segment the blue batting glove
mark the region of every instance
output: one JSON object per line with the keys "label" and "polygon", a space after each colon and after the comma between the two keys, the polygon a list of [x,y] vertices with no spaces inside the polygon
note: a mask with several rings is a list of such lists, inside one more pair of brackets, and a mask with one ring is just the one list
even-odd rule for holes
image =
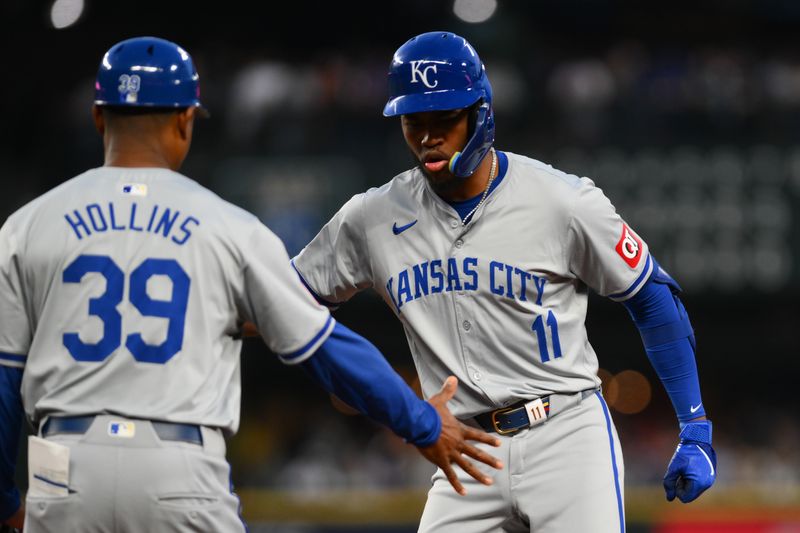
{"label": "blue batting glove", "polygon": [[669,464],[663,483],[668,501],[673,501],[676,496],[684,503],[688,503],[694,500],[706,490],[712,486],[716,478],[716,454],[711,445],[712,439],[712,424],[710,420],[686,423],[680,434],[680,442]]}

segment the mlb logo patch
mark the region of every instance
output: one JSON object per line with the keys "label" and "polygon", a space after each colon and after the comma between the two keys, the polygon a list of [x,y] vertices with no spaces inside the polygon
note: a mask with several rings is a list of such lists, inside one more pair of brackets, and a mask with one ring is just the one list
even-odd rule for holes
{"label": "mlb logo patch", "polygon": [[622,232],[620,239],[615,248],[617,252],[628,265],[632,268],[636,268],[642,256],[642,242],[638,237],[627,225],[623,223]]}
{"label": "mlb logo patch", "polygon": [[148,189],[146,184],[123,184],[121,193],[135,196],[147,196]]}
{"label": "mlb logo patch", "polygon": [[108,435],[112,437],[125,438],[131,438],[135,436],[135,423],[128,421],[110,421],[108,427]]}

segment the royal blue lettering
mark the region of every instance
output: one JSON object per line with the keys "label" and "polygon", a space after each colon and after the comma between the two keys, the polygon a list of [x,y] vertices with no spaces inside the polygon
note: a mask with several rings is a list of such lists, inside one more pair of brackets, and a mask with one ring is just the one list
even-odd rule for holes
{"label": "royal blue lettering", "polygon": [[511,265],[503,264],[506,274],[506,297],[511,298],[509,299],[514,299],[513,288],[513,279],[512,281],[514,267],[510,266]]}
{"label": "royal blue lettering", "polygon": [[[398,312],[403,305],[412,301],[429,295],[454,291],[474,291],[479,290],[481,276],[479,268],[479,259],[475,257],[466,257],[460,260],[454,257],[443,259],[436,259],[419,263],[400,272],[388,280],[386,287]],[[501,297],[523,301],[535,301],[537,305],[542,305],[546,279],[535,275],[523,269],[500,261],[492,260],[488,266],[489,283],[491,293]],[[184,224],[190,222],[200,224],[196,219],[190,218]],[[174,242],[182,243],[188,236],[179,241],[173,237]],[[542,319],[542,327],[551,325]],[[532,293],[529,298],[528,289]],[[397,277],[396,287],[393,286]]]}
{"label": "royal blue lettering", "polygon": [[536,305],[542,305],[542,299],[544,288],[545,282],[546,284],[546,279],[537,277],[536,275],[530,274],[533,280],[536,287],[537,293]]}
{"label": "royal blue lettering", "polygon": [[180,213],[181,212],[176,210],[174,215],[170,219],[171,211],[169,208],[166,208],[163,213],[154,231],[155,233],[159,233],[159,231],[163,231],[163,236],[166,237],[170,234],[172,228]]}
{"label": "royal blue lettering", "polygon": [[462,290],[457,264],[455,258],[449,258],[448,261],[447,286],[447,291],[458,290]]}
{"label": "royal blue lettering", "polygon": [[200,222],[199,220],[193,217],[189,216],[181,225],[179,229],[184,233],[183,237],[180,239],[176,239],[175,236],[171,237],[172,241],[179,245],[183,245],[191,236],[191,231],[188,227],[189,223],[193,223],[197,226],[199,226]]}
{"label": "royal blue lettering", "polygon": [[87,236],[91,235],[91,231],[89,229],[87,225],[77,210],[72,210],[77,220],[72,220],[68,214],[64,214],[65,219],[72,228],[79,240],[83,238],[79,230],[81,227],[85,231]]}
{"label": "royal blue lettering", "polygon": [[437,285],[433,286],[430,290],[431,294],[441,293],[444,287],[444,275],[441,269],[442,261],[438,259],[430,261],[430,274],[431,278],[437,281]]}
{"label": "royal blue lettering", "polygon": [[116,222],[115,210],[114,205],[111,201],[108,205],[109,207],[109,214],[111,229],[115,231],[119,231],[127,229],[125,226],[118,226]]}
{"label": "royal blue lettering", "polygon": [[520,301],[527,301],[526,292],[526,283],[528,279],[531,275],[524,271],[516,267],[514,269],[514,273],[518,274],[520,281],[520,290],[519,297]]}
{"label": "royal blue lettering", "polygon": [[151,233],[153,223],[155,219],[156,215],[158,211],[158,205],[154,205],[149,220],[147,227],[147,231]]}
{"label": "royal blue lettering", "polygon": [[137,204],[132,202],[131,207],[131,211],[129,224],[129,228],[132,230],[142,232],[143,228],[135,225],[136,212]]}
{"label": "royal blue lettering", "polygon": [[496,284],[495,275],[495,270],[502,270],[503,267],[502,263],[495,261],[491,261],[490,266],[490,288],[492,293],[499,295],[503,295],[504,291],[504,286]]}
{"label": "royal blue lettering", "polygon": [[478,286],[478,272],[473,268],[477,266],[477,258],[473,257],[466,257],[463,261],[463,272],[472,278],[471,282],[465,280],[464,289],[466,291],[473,291],[477,290]]}
{"label": "royal blue lettering", "polygon": [[403,303],[411,301],[413,299],[411,295],[410,284],[408,273],[408,271],[404,269],[398,276],[398,295],[397,300],[398,308],[402,307]]}
{"label": "royal blue lettering", "polygon": [[97,232],[103,232],[108,229],[108,225],[103,214],[100,206],[96,203],[87,205],[86,209],[88,217],[92,225],[93,229]]}
{"label": "royal blue lettering", "polygon": [[[178,245],[184,245],[192,235],[194,229],[200,225],[200,220],[192,216],[185,216],[181,219],[181,211],[168,208],[159,208],[158,204],[151,207],[149,216],[142,213],[137,203],[133,203],[123,206],[122,210],[129,208],[131,212],[123,214],[112,201],[106,204],[90,203],[80,210],[75,209],[70,213],[63,214],[65,219],[79,240],[91,235],[106,232],[110,230],[118,232],[128,230],[158,234],[171,240]],[[146,227],[140,225],[145,217],[149,218]],[[128,225],[123,223],[127,219]]]}
{"label": "royal blue lettering", "polygon": [[423,295],[427,296],[429,292],[428,273],[428,262],[425,262],[418,265],[414,265],[413,269],[415,285],[415,292],[414,297],[415,299],[419,298]]}

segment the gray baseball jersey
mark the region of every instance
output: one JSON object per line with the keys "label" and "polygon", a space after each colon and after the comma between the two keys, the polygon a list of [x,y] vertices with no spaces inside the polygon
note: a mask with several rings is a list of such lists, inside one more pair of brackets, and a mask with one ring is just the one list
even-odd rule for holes
{"label": "gray baseball jersey", "polygon": [[646,244],[620,217],[608,199],[590,179],[566,174],[536,160],[508,153],[509,165],[503,180],[465,227],[455,211],[433,191],[419,169],[408,170],[383,186],[352,197],[293,261],[298,271],[316,295],[332,303],[342,303],[358,291],[372,287],[385,299],[403,325],[426,398],[435,393],[447,375],[455,374],[461,382],[451,410],[462,419],[526,398],[556,393],[568,394],[599,387],[598,360],[584,330],[589,287],[601,295],[621,301],[636,294],[654,268]]}
{"label": "gray baseball jersey", "polygon": [[101,413],[219,427],[230,433],[238,429],[240,402],[240,340],[236,337],[242,321],[254,321],[270,349],[287,362],[297,362],[315,351],[335,326],[330,315],[300,284],[281,241],[254,216],[226,202],[188,178],[165,169],[103,168],[90,170],[43,195],[10,216],[0,233],[0,364],[25,368],[21,392],[27,416],[36,424],[48,415],[66,416]]}

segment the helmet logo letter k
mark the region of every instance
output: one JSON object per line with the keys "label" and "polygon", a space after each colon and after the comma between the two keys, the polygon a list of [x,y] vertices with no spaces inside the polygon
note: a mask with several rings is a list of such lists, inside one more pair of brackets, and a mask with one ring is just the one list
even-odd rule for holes
{"label": "helmet logo letter k", "polygon": [[435,75],[437,72],[437,65],[435,64],[428,65],[421,69],[420,68],[420,63],[425,63],[428,61],[422,60],[418,60],[414,61],[410,61],[411,69],[411,74],[412,74],[410,83],[418,83],[417,74],[425,86],[429,88],[435,88],[438,84],[438,80],[433,79],[433,84],[429,83],[428,77],[428,73],[431,69]]}

